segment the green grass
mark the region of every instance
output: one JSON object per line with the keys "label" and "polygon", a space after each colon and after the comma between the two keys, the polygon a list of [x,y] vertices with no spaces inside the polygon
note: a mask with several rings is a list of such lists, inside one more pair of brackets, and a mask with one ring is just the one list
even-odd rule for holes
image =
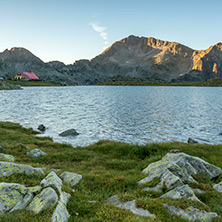
{"label": "green grass", "polygon": [[15,85],[26,86],[61,86],[61,84],[60,83],[50,82],[42,80],[33,80],[25,81],[19,80],[21,81],[10,80],[6,80],[7,83]]}
{"label": "green grass", "polygon": [[100,85],[119,85],[138,86],[190,86],[209,87],[221,87],[222,85],[222,78],[219,78],[201,81],[191,82],[180,82],[176,83],[170,82],[166,82],[159,80],[144,79],[140,78],[130,77],[115,76],[110,78],[109,78],[97,84]]}
{"label": "green grass", "polygon": [[[204,194],[197,195],[204,204],[190,201],[178,200],[160,199],[158,194],[143,191],[142,188],[137,186],[137,182],[145,176],[140,173],[146,166],[152,162],[159,160],[168,152],[172,149],[177,149],[191,155],[197,156],[222,168],[222,145],[212,145],[190,144],[177,142],[169,143],[156,143],[148,144],[144,146],[134,145],[110,141],[100,141],[90,146],[73,148],[71,145],[55,143],[48,137],[36,137],[37,132],[30,129],[26,129],[15,123],[4,122],[0,122],[0,144],[4,149],[5,153],[13,155],[16,159],[15,163],[20,163],[29,164],[35,167],[45,167],[47,172],[52,168],[57,168],[62,169],[61,174],[64,170],[82,174],[83,178],[80,184],[75,188],[76,192],[72,192],[71,188],[64,184],[63,189],[71,195],[67,208],[71,216],[69,221],[85,222],[108,221],[116,222],[129,221],[143,222],[147,221],[182,222],[183,220],[177,217],[172,216],[163,209],[162,204],[166,203],[185,208],[192,205],[197,208],[215,212],[221,216],[214,221],[222,221],[222,195],[211,188],[214,181],[210,181],[203,177],[195,178],[201,183],[191,186],[212,192]],[[157,219],[144,218],[134,215],[129,211],[120,209],[105,202],[108,197],[118,194],[122,200],[128,200],[137,199],[137,205],[149,210],[150,212],[158,215]],[[51,221],[50,217],[54,209],[50,209],[37,216],[30,212],[24,211],[0,215],[0,221]],[[0,182],[15,182],[27,185],[38,185],[43,178],[16,174],[15,175],[0,178]],[[38,158],[32,158],[26,155],[27,147],[32,148],[40,148],[49,155]],[[159,182],[156,180],[147,185],[153,186]],[[90,203],[91,199],[97,203]]]}

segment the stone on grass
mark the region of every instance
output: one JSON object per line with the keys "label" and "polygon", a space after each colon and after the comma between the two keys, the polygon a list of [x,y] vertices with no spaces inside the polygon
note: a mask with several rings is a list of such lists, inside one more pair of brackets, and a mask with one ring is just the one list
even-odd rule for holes
{"label": "stone on grass", "polygon": [[222,193],[222,180],[220,183],[216,184],[213,185],[213,188],[220,193]]}
{"label": "stone on grass", "polygon": [[161,198],[165,198],[178,199],[183,199],[181,198],[188,200],[197,201],[201,202],[196,196],[193,190],[187,185],[182,185],[184,186],[177,187],[172,190],[161,196]]}
{"label": "stone on grass", "polygon": [[163,205],[170,214],[180,217],[185,220],[189,221],[190,222],[196,221],[205,222],[210,222],[215,218],[219,216],[216,213],[212,212],[210,212],[202,211],[193,207],[192,206],[187,208],[184,210],[178,207],[171,206],[166,204],[163,204]]}
{"label": "stone on grass", "polygon": [[60,176],[63,180],[63,181],[72,187],[76,186],[81,180],[82,179],[82,175],[70,172],[65,171],[65,172],[60,175]]}
{"label": "stone on grass", "polygon": [[53,207],[57,203],[58,199],[58,196],[54,189],[50,187],[48,187],[44,189],[37,195],[36,195],[32,201],[26,209],[32,211],[37,214],[41,212],[46,209]]}
{"label": "stone on grass", "polygon": [[21,210],[25,208],[32,200],[33,199],[33,195],[29,190],[28,188],[22,185],[14,183],[0,183],[0,214],[3,213],[11,212],[15,210]]}
{"label": "stone on grass", "polygon": [[74,129],[70,129],[68,130],[67,130],[59,134],[59,136],[65,137],[68,136],[76,136],[80,134]]}
{"label": "stone on grass", "polygon": [[5,161],[14,162],[15,160],[15,159],[12,155],[8,155],[6,154],[0,153],[0,161]]}
{"label": "stone on grass", "polygon": [[7,176],[9,176],[15,173],[22,174],[20,173],[24,173],[28,175],[40,176],[44,176],[45,175],[42,168],[35,168],[29,165],[19,164],[7,162],[0,162],[0,177]]}
{"label": "stone on grass", "polygon": [[57,205],[53,213],[52,220],[54,222],[67,222],[69,217],[70,217],[70,216],[67,210],[66,206],[70,197],[71,197],[71,195],[65,192],[62,192],[61,197],[60,195],[60,200],[59,200]]}
{"label": "stone on grass", "polygon": [[70,194],[63,191],[62,192],[60,196],[60,200],[64,205],[68,205],[67,204],[71,196]]}
{"label": "stone on grass", "polygon": [[156,215],[155,214],[151,214],[148,210],[144,210],[143,208],[137,208],[136,205],[136,200],[128,201],[129,202],[124,202],[120,201],[117,195],[113,196],[107,199],[107,202],[118,207],[122,209],[130,210],[133,214],[139,215],[144,217],[155,218],[156,218]]}
{"label": "stone on grass", "polygon": [[55,172],[51,171],[41,182],[40,184],[43,188],[50,187],[51,187],[56,191],[57,195],[59,195],[60,197],[62,186],[62,180],[57,176]]}
{"label": "stone on grass", "polygon": [[58,203],[53,213],[52,220],[52,222],[67,222],[69,217],[70,217],[70,216],[66,207],[61,201],[58,201]]}
{"label": "stone on grass", "polygon": [[194,176],[203,174],[210,179],[216,177],[222,173],[222,169],[211,164],[197,157],[194,157],[184,153],[180,152],[181,153],[169,153],[165,155],[162,159],[156,162],[149,164],[147,168],[142,171],[143,174],[148,174],[148,176],[138,182],[138,185],[142,185],[152,181],[157,178],[159,178],[161,182],[157,185],[160,189],[165,183],[166,189],[172,189],[179,186],[190,183],[198,183],[193,177]]}
{"label": "stone on grass", "polygon": [[33,149],[26,153],[27,155],[32,157],[37,158],[48,154],[46,153],[41,150],[37,148],[36,148],[34,149]]}

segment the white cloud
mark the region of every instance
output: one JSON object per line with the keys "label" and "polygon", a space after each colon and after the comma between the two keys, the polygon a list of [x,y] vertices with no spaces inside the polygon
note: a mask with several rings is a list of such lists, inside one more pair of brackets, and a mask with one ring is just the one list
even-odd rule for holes
{"label": "white cloud", "polygon": [[104,43],[103,41],[104,45],[108,45],[109,44],[108,40],[108,36],[107,32],[104,31],[108,28],[100,26],[99,27],[98,23],[92,22],[88,24],[93,28],[93,30],[99,33],[101,37],[104,41]]}

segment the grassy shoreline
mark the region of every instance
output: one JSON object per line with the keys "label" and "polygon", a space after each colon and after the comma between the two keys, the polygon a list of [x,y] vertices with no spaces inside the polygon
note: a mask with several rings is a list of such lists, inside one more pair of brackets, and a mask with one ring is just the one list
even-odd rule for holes
{"label": "grassy shoreline", "polygon": [[222,85],[222,78],[212,79],[207,80],[203,81],[191,82],[184,82],[172,83],[157,81],[147,80],[135,78],[129,78],[124,79],[124,77],[118,78],[113,77],[106,80],[97,84],[98,85],[107,85],[116,86],[120,85],[127,86],[183,86],[210,87],[221,87]]}
{"label": "grassy shoreline", "polygon": [[9,80],[5,80],[5,82],[6,82],[13,85],[17,85],[25,87],[28,86],[26,87],[33,86],[31,87],[38,86],[62,86],[62,84],[53,82],[50,82],[42,80],[35,80],[23,81],[19,80],[21,81]]}
{"label": "grassy shoreline", "polygon": [[[53,142],[50,137],[37,137],[38,132],[28,129],[23,128],[18,124],[7,122],[0,122],[0,146],[4,148],[4,153],[13,155],[16,159],[16,163],[28,164],[35,167],[45,167],[48,172],[52,168],[61,169],[61,172],[66,171],[75,172],[84,176],[79,186],[75,188],[76,192],[72,192],[71,188],[64,184],[64,190],[72,195],[67,207],[71,216],[69,221],[85,222],[92,221],[106,221],[119,222],[124,221],[128,222],[133,221],[142,222],[149,221],[182,222],[183,220],[168,213],[162,208],[162,203],[170,203],[183,208],[191,205],[197,208],[218,213],[219,217],[214,221],[222,221],[222,194],[218,193],[212,189],[212,181],[207,181],[203,178],[198,179],[200,183],[194,187],[212,191],[211,193],[201,194],[197,196],[204,204],[191,201],[160,199],[158,194],[142,191],[142,188],[137,186],[137,182],[144,177],[141,172],[147,165],[162,158],[167,153],[172,149],[177,149],[188,154],[199,157],[217,166],[222,168],[222,145],[187,144],[178,142],[166,143],[153,143],[142,146],[110,141],[101,141],[86,147],[78,147],[74,148],[70,145],[57,143]],[[128,211],[117,208],[105,202],[108,197],[118,194],[122,200],[128,200],[137,199],[137,205],[144,208],[157,215],[157,219],[150,219],[134,215]],[[50,215],[53,209],[35,215],[28,211],[21,211],[0,215],[0,221],[39,221],[51,221]],[[20,175],[13,175],[8,177],[0,177],[0,182],[11,182],[25,184],[34,184],[38,185],[43,178]],[[27,150],[26,147],[33,148],[39,148],[49,155],[38,158],[31,158],[26,155]],[[94,204],[88,201],[96,201]]]}

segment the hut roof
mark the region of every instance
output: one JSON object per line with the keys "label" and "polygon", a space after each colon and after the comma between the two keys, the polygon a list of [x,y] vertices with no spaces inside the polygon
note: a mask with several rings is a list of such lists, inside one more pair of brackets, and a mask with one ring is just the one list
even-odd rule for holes
{"label": "hut roof", "polygon": [[40,79],[32,72],[20,72],[21,76],[22,75],[27,79]]}

